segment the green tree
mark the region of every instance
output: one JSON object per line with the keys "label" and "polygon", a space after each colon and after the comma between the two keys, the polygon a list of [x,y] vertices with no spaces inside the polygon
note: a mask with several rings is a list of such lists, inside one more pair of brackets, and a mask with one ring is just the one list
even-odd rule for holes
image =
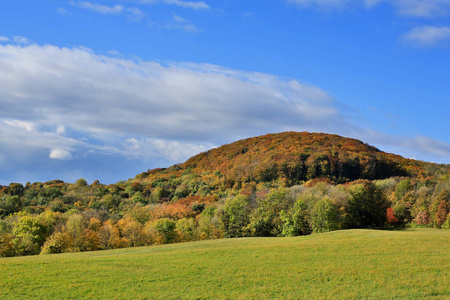
{"label": "green tree", "polygon": [[386,211],[389,206],[381,190],[372,182],[365,180],[360,183],[357,183],[349,188],[350,196],[348,206],[348,214],[347,227],[352,228],[362,228],[383,226],[386,221]]}
{"label": "green tree", "polygon": [[21,217],[14,222],[12,228],[12,232],[16,239],[16,243],[17,251],[20,255],[27,255],[38,254],[42,245],[44,244],[46,237],[47,230],[44,224],[41,223],[37,218],[30,215],[26,215]]}
{"label": "green tree", "polygon": [[337,208],[334,205],[329,197],[325,197],[318,201],[314,206],[311,213],[311,224],[313,232],[316,233],[338,230],[340,228],[339,223],[339,216]]}
{"label": "green tree", "polygon": [[225,237],[239,237],[245,235],[245,229],[249,222],[249,216],[250,210],[248,206],[249,204],[249,200],[248,196],[240,195],[235,197],[227,200],[221,211],[221,219],[225,227]]}
{"label": "green tree", "polygon": [[283,205],[285,203],[288,196],[287,194],[287,190],[283,189],[279,189],[271,192],[265,197],[259,198],[257,200],[257,207],[251,215],[249,227],[253,236],[277,236],[281,234],[283,225],[283,221],[280,217],[280,211],[284,208]]}
{"label": "green tree", "polygon": [[280,212],[280,217],[283,222],[282,236],[292,236],[305,235],[311,233],[311,228],[308,220],[310,216],[309,212],[308,207],[304,200],[301,199],[296,202],[291,210],[287,214],[284,210]]}
{"label": "green tree", "polygon": [[85,186],[87,186],[87,183],[85,179],[81,178],[79,179],[77,179],[75,185],[80,187]]}
{"label": "green tree", "polygon": [[148,230],[150,235],[152,239],[155,244],[167,244],[172,243],[176,241],[176,232],[175,230],[176,226],[176,222],[170,219],[166,218],[161,218],[150,224]]}

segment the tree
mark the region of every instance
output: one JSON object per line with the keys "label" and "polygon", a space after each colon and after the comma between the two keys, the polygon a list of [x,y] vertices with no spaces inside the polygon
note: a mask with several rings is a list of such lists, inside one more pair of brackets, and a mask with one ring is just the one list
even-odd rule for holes
{"label": "tree", "polygon": [[147,244],[147,240],[148,240],[146,233],[145,233],[143,225],[139,222],[127,218],[125,219],[120,220],[118,224],[121,229],[122,234],[124,238],[126,238],[129,244],[129,246],[134,247],[142,246]]}
{"label": "tree", "polygon": [[439,205],[438,210],[436,213],[436,224],[438,228],[441,228],[444,223],[447,219],[448,214],[449,216],[450,210],[450,204],[445,201],[441,201]]}
{"label": "tree", "polygon": [[103,224],[101,228],[99,229],[98,234],[99,238],[100,246],[103,249],[109,249],[120,248],[123,244],[122,240],[121,242],[119,231],[118,228],[111,223],[112,222],[108,220],[103,223]]}
{"label": "tree", "polygon": [[64,231],[69,237],[69,247],[68,247],[70,251],[85,251],[85,230],[87,227],[86,221],[81,214],[76,214],[70,216],[65,226]]}
{"label": "tree", "polygon": [[5,233],[0,235],[0,257],[11,257],[16,255],[16,251],[15,246],[13,241],[14,237],[11,233]]}
{"label": "tree", "polygon": [[423,210],[418,212],[416,216],[415,221],[418,225],[428,225],[430,222],[430,213],[429,215],[428,211]]}
{"label": "tree", "polygon": [[78,179],[77,179],[75,184],[77,185],[75,186],[83,187],[81,186],[86,186],[87,184],[86,180],[82,178]]}
{"label": "tree", "polygon": [[450,212],[450,191],[443,189],[438,196],[436,200],[437,203],[439,203],[436,213],[436,225],[439,229],[443,225],[446,220],[448,215]]}
{"label": "tree", "polygon": [[287,214],[284,210],[280,212],[280,217],[283,222],[282,236],[292,236],[305,235],[311,233],[311,229],[310,225],[308,221],[309,213],[307,205],[303,199],[301,199],[296,202],[291,210]]}
{"label": "tree", "polygon": [[167,218],[161,218],[150,224],[148,230],[152,240],[156,244],[167,244],[172,243],[176,241],[176,232],[175,230],[176,226],[176,222]]}
{"label": "tree", "polygon": [[26,215],[21,217],[13,223],[12,230],[13,235],[16,239],[16,243],[17,251],[20,255],[27,255],[38,254],[42,245],[44,244],[46,237],[46,229],[44,225],[38,219],[30,215]]}
{"label": "tree", "polygon": [[287,190],[280,188],[271,192],[264,197],[257,198],[257,207],[251,215],[250,220],[249,228],[253,236],[277,236],[281,234],[283,225],[283,221],[280,217],[280,211],[287,208],[289,206],[288,202],[292,199],[288,196]]}
{"label": "tree", "polygon": [[223,210],[220,211],[221,219],[225,227],[225,237],[239,237],[245,235],[245,229],[249,223],[249,215],[250,211],[248,207],[249,203],[249,196],[239,195],[235,197],[227,200],[224,205]]}
{"label": "tree", "polygon": [[179,219],[176,223],[176,229],[177,233],[178,241],[184,242],[189,241],[194,241],[196,238],[196,229],[195,222],[193,218],[181,218],[183,219]]}
{"label": "tree", "polygon": [[337,208],[333,204],[329,197],[325,197],[318,201],[314,206],[311,213],[311,224],[313,232],[316,233],[331,231],[339,229],[339,217]]}
{"label": "tree", "polygon": [[[198,218],[197,223],[198,223],[197,228],[197,238],[201,240],[206,239],[212,239],[223,238],[225,235],[225,227],[221,219],[216,215],[216,211],[215,207],[210,206],[205,208]],[[220,211],[221,210],[217,211],[217,215],[220,215]]]}
{"label": "tree", "polygon": [[396,217],[394,213],[394,212],[393,208],[388,208],[386,213],[386,217],[388,224],[392,225],[396,225],[399,221]]}
{"label": "tree", "polygon": [[388,204],[381,190],[372,182],[365,180],[363,181],[359,181],[348,189],[350,193],[348,212],[349,214],[347,222],[347,227],[352,228],[362,228],[384,226],[386,219],[386,211],[388,207]]}
{"label": "tree", "polygon": [[70,245],[70,237],[66,232],[58,231],[56,232],[55,232],[47,239],[42,248],[40,254],[44,254],[61,253],[66,252]]}

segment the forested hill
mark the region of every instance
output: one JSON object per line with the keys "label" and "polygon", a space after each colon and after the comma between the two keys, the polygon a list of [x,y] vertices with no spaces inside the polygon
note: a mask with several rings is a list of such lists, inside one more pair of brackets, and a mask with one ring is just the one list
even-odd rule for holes
{"label": "forested hill", "polygon": [[24,184],[14,183],[0,187],[0,257],[8,256],[95,250],[241,236],[294,236],[340,229],[409,226],[444,228],[450,229],[450,166],[411,160],[383,152],[358,140],[328,134],[287,132],[245,139],[196,155],[184,163],[167,168],[150,170],[128,180],[107,185],[96,181],[89,184],[82,177],[72,184],[57,180]]}
{"label": "forested hill", "polygon": [[[241,182],[268,182],[279,179],[285,180],[289,186],[320,177],[325,177],[335,182],[345,182],[360,179],[381,179],[396,176],[428,177],[427,163],[404,158],[400,156],[383,152],[374,147],[355,139],[340,137],[342,136],[320,133],[296,132],[284,132],[245,139],[213,149],[195,156],[180,165],[176,166],[173,170],[190,170],[197,174],[208,172],[215,172],[225,177],[230,183]],[[158,169],[141,174],[137,177],[142,178],[151,174],[155,175],[162,170]]]}

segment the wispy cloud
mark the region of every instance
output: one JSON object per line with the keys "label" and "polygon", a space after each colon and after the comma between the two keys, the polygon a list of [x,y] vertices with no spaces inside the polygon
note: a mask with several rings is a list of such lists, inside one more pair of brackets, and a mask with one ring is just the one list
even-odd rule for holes
{"label": "wispy cloud", "polygon": [[168,4],[172,4],[186,8],[197,9],[195,10],[202,9],[208,9],[210,8],[209,5],[202,1],[194,2],[189,1],[171,0],[164,0],[164,2]]}
{"label": "wispy cloud", "polygon": [[192,1],[172,0],[137,0],[137,3],[142,3],[153,4],[162,3],[180,6],[180,7],[193,9],[198,10],[206,9],[210,9],[210,6],[206,3],[202,1]]}
{"label": "wispy cloud", "polygon": [[8,42],[9,40],[9,38],[4,36],[0,36],[0,42]]}
{"label": "wispy cloud", "polygon": [[178,30],[182,30],[190,32],[200,32],[201,30],[196,27],[195,24],[175,14],[174,14],[171,22],[161,26],[158,27],[160,28],[172,30],[174,29]]}
{"label": "wispy cloud", "polygon": [[137,21],[141,19],[145,15],[142,10],[136,7],[125,7],[118,4],[111,6],[84,1],[70,1],[71,4],[79,7],[85,9],[93,11],[101,14],[110,15],[117,15],[126,14],[128,18],[132,21]]}
{"label": "wispy cloud", "polygon": [[[125,153],[117,150],[123,149],[123,139],[136,138],[140,149],[126,155],[147,155],[155,152],[145,148],[166,145],[172,153],[164,153],[169,157],[177,157],[175,147],[198,144],[203,149],[207,146],[246,136],[290,129],[306,129],[318,126],[325,131],[333,128],[342,121],[332,99],[319,88],[292,80],[264,74],[238,71],[205,64],[188,64],[172,63],[164,65],[153,62],[138,62],[125,59],[97,55],[88,49],[80,48],[73,49],[33,45],[22,47],[11,45],[0,46],[0,122],[0,126],[5,134],[0,134],[0,142],[4,149],[14,149],[18,144],[27,145],[24,149],[46,149],[50,152],[54,149],[62,149],[71,153],[80,148],[94,150],[102,145],[114,153]],[[21,131],[21,137],[17,136],[16,131]],[[186,149],[199,149],[191,146]],[[22,111],[27,106],[27,112]],[[180,142],[174,144],[168,141]]]}
{"label": "wispy cloud", "polygon": [[448,15],[450,8],[450,1],[448,0],[393,0],[386,0],[383,2],[388,2],[395,6],[400,14],[405,16],[422,17],[429,18]]}
{"label": "wispy cloud", "polygon": [[417,27],[406,33],[403,37],[405,41],[411,44],[423,46],[433,46],[441,42],[450,41],[450,27],[442,26],[443,27],[424,26],[420,26],[422,27]]}
{"label": "wispy cloud", "polygon": [[291,4],[295,4],[301,6],[310,6],[329,7],[339,7],[356,1],[348,0],[287,0],[287,3]]}
{"label": "wispy cloud", "polygon": [[124,11],[124,7],[121,5],[108,6],[99,4],[92,3],[87,1],[76,1],[78,2],[73,2],[73,3],[82,8],[90,10],[98,13],[105,14],[120,14]]}
{"label": "wispy cloud", "polygon": [[330,8],[329,9],[347,7],[360,7],[373,8],[382,3],[390,5],[397,11],[399,15],[413,17],[431,18],[446,15],[448,15],[450,10],[450,0],[376,0],[287,0],[287,3],[307,7]]}
{"label": "wispy cloud", "polygon": [[28,44],[32,42],[27,38],[22,36],[21,36],[13,36],[13,40],[15,43],[24,44]]}
{"label": "wispy cloud", "polygon": [[60,14],[63,15],[67,15],[68,13],[68,12],[65,8],[59,7],[55,10]]}

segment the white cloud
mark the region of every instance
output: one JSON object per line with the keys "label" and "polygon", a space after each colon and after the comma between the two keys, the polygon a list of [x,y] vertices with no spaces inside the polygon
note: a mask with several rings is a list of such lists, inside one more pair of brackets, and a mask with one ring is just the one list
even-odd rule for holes
{"label": "white cloud", "polygon": [[66,150],[60,149],[52,149],[50,152],[49,157],[52,159],[63,160],[67,160],[72,159],[72,156],[70,152]]}
{"label": "white cloud", "polygon": [[136,7],[125,7],[118,4],[111,6],[104,5],[90,2],[86,1],[70,1],[71,4],[79,7],[85,9],[93,11],[101,14],[110,15],[118,15],[125,14],[129,20],[134,21],[138,21],[144,17],[143,11]]}
{"label": "white cloud", "polygon": [[132,154],[137,157],[153,156],[154,157],[165,157],[171,161],[177,162],[181,162],[188,158],[201,152],[203,152],[215,147],[212,143],[197,143],[177,141],[167,141],[162,139],[148,138],[142,138],[138,139],[134,138],[130,138],[126,140],[122,149],[115,150],[123,155]]}
{"label": "white cloud", "polygon": [[124,8],[122,5],[107,6],[105,5],[97,4],[86,1],[79,1],[75,2],[75,4],[80,7],[86,9],[91,10],[98,13],[105,14],[119,14],[123,12]]}
{"label": "white cloud", "polygon": [[20,44],[29,44],[31,42],[28,38],[20,36],[13,36],[13,41]]}
{"label": "white cloud", "polygon": [[174,29],[182,30],[192,32],[198,32],[202,31],[200,30],[191,22],[175,14],[174,14],[173,18],[173,22],[170,23],[159,27],[165,29],[173,30]]}
{"label": "white cloud", "polygon": [[417,27],[408,32],[403,37],[404,40],[410,43],[419,45],[424,46],[431,46],[435,45],[440,42],[450,41],[450,27],[446,27],[444,26],[440,27],[426,26],[420,26],[422,27]]}
{"label": "white cloud", "polygon": [[349,3],[353,2],[355,1],[349,0],[287,0],[287,3],[296,4],[296,5],[305,6],[328,6],[335,7],[342,6]]}
{"label": "white cloud", "polygon": [[[5,163],[9,163],[20,162],[27,159],[34,161],[33,156],[34,154],[43,152],[52,153],[52,149],[63,149],[68,152],[77,148],[83,146],[83,142],[78,141],[73,139],[61,136],[56,133],[47,131],[43,129],[39,128],[38,124],[32,122],[15,119],[6,119],[0,116],[0,148],[7,159],[2,162]],[[54,152],[49,158],[54,158],[57,156],[58,152]],[[0,105],[4,105],[3,101],[1,101]]]}
{"label": "white cloud", "polygon": [[65,127],[63,126],[57,126],[56,133],[60,135],[64,134],[65,132]]}
{"label": "white cloud", "polygon": [[174,4],[185,8],[198,9],[208,9],[210,8],[209,5],[202,1],[193,2],[189,1],[171,0],[164,0],[164,3],[170,4]]}
{"label": "white cloud", "polygon": [[396,7],[401,15],[417,17],[425,17],[425,18],[441,16],[448,14],[450,9],[450,0],[397,0],[393,0],[389,1],[385,0],[385,1],[390,2]]}
{"label": "white cloud", "polygon": [[301,6],[308,6],[324,8],[337,8],[355,6],[364,6],[368,8],[372,8],[382,3],[385,3],[392,6],[400,15],[414,17],[423,17],[427,18],[448,15],[450,10],[450,0],[376,0],[287,0],[287,3],[294,4]]}
{"label": "white cloud", "polygon": [[395,136],[382,133],[374,130],[370,130],[366,130],[358,133],[354,133],[354,136],[366,142],[378,145],[378,147],[385,151],[393,153],[402,153],[403,156],[410,158],[415,158],[420,157],[421,160],[450,164],[450,144],[423,136],[407,137]]}
{"label": "white cloud", "polygon": [[0,42],[8,42],[9,40],[9,38],[4,36],[0,36]]}
{"label": "white cloud", "polygon": [[171,4],[179,6],[184,8],[188,8],[197,10],[204,9],[208,9],[210,8],[208,4],[202,1],[191,1],[171,0],[137,0],[139,4],[140,3],[154,4],[159,3]]}
{"label": "white cloud", "polygon": [[26,130],[26,131],[30,132],[34,130],[35,130],[35,126],[33,123],[24,121],[14,120],[3,120],[4,124],[8,125],[8,126]]}
{"label": "white cloud", "polygon": [[129,19],[129,20],[134,21],[138,21],[142,19],[145,15],[145,13],[141,10],[139,8],[133,7],[129,7],[125,9],[125,11]]}
{"label": "white cloud", "polygon": [[[292,80],[264,74],[239,71],[206,64],[172,63],[165,65],[153,62],[143,62],[97,55],[88,49],[80,48],[73,49],[33,45],[22,47],[11,45],[0,46],[0,120],[7,120],[3,127],[14,125],[15,130],[9,130],[9,135],[0,135],[0,142],[14,148],[16,144],[47,149],[61,149],[60,143],[65,143],[66,150],[73,153],[73,146],[85,149],[111,149],[111,153],[120,152],[125,138],[138,138],[140,149],[138,155],[149,154],[148,147],[165,148],[195,149],[195,144],[200,144],[202,149],[226,140],[292,128],[302,129],[317,126],[324,130],[331,129],[340,121],[340,116],[329,96],[318,88]],[[61,136],[76,132],[77,140]],[[175,150],[171,150],[170,158],[180,157]],[[20,128],[20,138],[12,136]]]}
{"label": "white cloud", "polygon": [[324,91],[317,87],[288,78],[283,78],[266,74],[234,70],[214,65],[189,63],[170,63],[162,64],[150,61],[136,61],[114,57],[98,55],[85,48],[61,48],[49,45],[39,46],[0,45],[0,149],[10,162],[10,156],[24,157],[35,152],[53,153],[50,158],[82,157],[88,153],[94,153],[141,159],[165,158],[169,161],[180,162],[197,153],[234,140],[262,134],[292,130],[336,133],[347,136],[358,137],[369,143],[398,146],[404,150],[413,145],[418,152],[437,157],[450,157],[447,144],[428,140],[400,139],[377,133],[368,134],[367,130],[348,123],[337,109],[337,103]]}

